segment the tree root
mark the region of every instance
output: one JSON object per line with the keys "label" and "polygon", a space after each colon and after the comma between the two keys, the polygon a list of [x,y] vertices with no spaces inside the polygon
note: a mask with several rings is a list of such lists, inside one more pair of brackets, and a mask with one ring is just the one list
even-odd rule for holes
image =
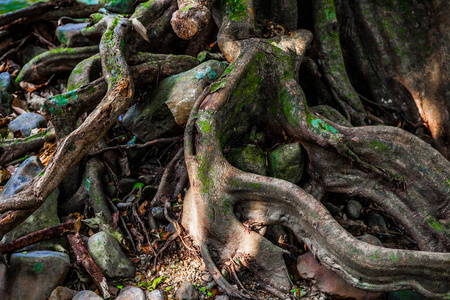
{"label": "tree root", "polygon": [[[291,228],[297,237],[302,240],[321,262],[341,275],[354,286],[373,291],[384,291],[402,289],[414,289],[427,297],[436,298],[449,296],[450,254],[392,249],[373,246],[357,240],[344,230],[318,201],[298,187],[286,181],[243,172],[233,167],[225,160],[221,151],[227,141],[246,132],[251,120],[259,119],[272,125],[280,133],[282,128],[291,136],[304,145],[311,161],[311,173],[317,184],[331,190],[366,196],[387,209],[412,234],[424,249],[436,251],[448,251],[449,236],[446,227],[448,223],[449,195],[445,182],[450,169],[449,162],[436,151],[417,138],[396,128],[382,127],[345,127],[335,124],[312,112],[306,105],[303,92],[293,78],[301,58],[292,51],[284,51],[261,40],[241,54],[227,70],[219,88],[214,88],[192,111],[185,136],[185,156],[191,183],[184,205],[183,223],[198,246],[203,247],[202,257],[212,263],[206,247],[211,246],[220,249],[218,264],[236,256],[245,258],[244,263],[267,284],[286,292],[290,286],[289,276],[283,265],[282,250],[254,232],[248,232],[233,212],[239,212],[243,219],[267,225],[277,224]],[[311,37],[306,33],[292,45],[302,43],[307,46]],[[419,173],[426,183],[418,187],[412,183]],[[423,166],[436,166],[442,171],[424,173]],[[386,202],[377,194],[385,193]],[[239,114],[233,113],[236,107],[240,107]],[[271,91],[264,89],[271,85]]]}
{"label": "tree root", "polygon": [[0,160],[3,164],[7,164],[18,158],[22,157],[29,152],[41,148],[45,142],[49,142],[55,140],[55,132],[53,128],[49,128],[44,130],[41,132],[29,137],[20,139],[8,140],[4,140],[0,141]]}
{"label": "tree root", "polygon": [[77,262],[83,266],[91,277],[94,283],[97,287],[103,297],[107,298],[111,297],[107,283],[107,281],[99,267],[96,264],[92,258],[87,250],[86,246],[81,237],[79,233],[74,234],[69,234],[68,239],[71,247],[77,259]]}
{"label": "tree root", "polygon": [[57,20],[62,17],[67,17],[80,18],[87,17],[93,13],[97,12],[101,5],[89,5],[75,1],[71,1],[73,5],[64,5],[63,0],[53,0],[55,1],[43,2],[38,2],[28,7],[6,14],[0,15],[0,27],[11,24],[18,21],[29,22],[51,20]]}
{"label": "tree root", "polygon": [[13,252],[26,247],[35,243],[46,240],[60,237],[67,232],[74,231],[75,227],[75,220],[70,221],[66,222],[53,227],[46,228],[26,235],[8,243],[0,245],[0,253],[4,253]]}

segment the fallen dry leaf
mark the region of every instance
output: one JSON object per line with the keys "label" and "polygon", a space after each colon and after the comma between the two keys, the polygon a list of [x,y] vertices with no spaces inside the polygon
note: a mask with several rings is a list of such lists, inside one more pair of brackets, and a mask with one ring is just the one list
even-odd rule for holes
{"label": "fallen dry leaf", "polygon": [[42,165],[47,165],[54,153],[56,149],[56,144],[49,142],[45,142],[39,153],[37,156],[41,161],[44,164]]}

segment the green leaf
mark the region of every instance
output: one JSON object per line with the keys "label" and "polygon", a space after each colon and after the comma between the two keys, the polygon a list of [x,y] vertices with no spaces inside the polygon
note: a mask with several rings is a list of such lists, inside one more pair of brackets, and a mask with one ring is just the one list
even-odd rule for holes
{"label": "green leaf", "polygon": [[166,291],[168,291],[172,289],[172,286],[168,286],[167,288],[166,286]]}
{"label": "green leaf", "polygon": [[202,51],[198,54],[197,58],[200,62],[204,61],[206,59],[207,51]]}
{"label": "green leaf", "polygon": [[139,189],[145,186],[144,185],[144,184],[140,182],[138,182],[134,184],[133,189]]}
{"label": "green leaf", "polygon": [[118,289],[122,289],[123,287],[123,285],[118,285],[116,286]]}
{"label": "green leaf", "polygon": [[27,251],[23,251],[22,254],[27,254]]}
{"label": "green leaf", "polygon": [[151,286],[152,289],[155,289],[161,282],[164,278],[164,276],[160,277],[159,277],[153,280]]}

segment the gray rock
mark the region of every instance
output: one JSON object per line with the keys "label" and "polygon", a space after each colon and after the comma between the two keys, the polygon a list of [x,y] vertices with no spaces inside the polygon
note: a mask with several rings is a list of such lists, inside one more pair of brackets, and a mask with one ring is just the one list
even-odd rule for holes
{"label": "gray rock", "polygon": [[158,289],[156,290],[151,291],[147,291],[147,300],[166,300],[167,298],[167,297],[164,291]]}
{"label": "gray rock", "polygon": [[127,257],[123,252],[119,244],[115,238],[108,233],[101,231],[90,237],[88,243],[88,251],[96,263],[105,275],[111,278],[129,278],[134,276],[135,272],[135,266],[129,261]]}
{"label": "gray rock", "polygon": [[151,211],[152,214],[155,219],[161,221],[167,221],[165,217],[164,210],[164,208],[160,207],[153,207]]}
{"label": "gray rock", "polygon": [[367,220],[366,221],[368,226],[369,226],[374,230],[380,232],[384,232],[388,230],[387,227],[386,223],[384,219],[381,215],[375,213],[371,213],[367,216]]}
{"label": "gray rock", "polygon": [[199,299],[199,291],[195,288],[193,284],[189,282],[184,282],[181,286],[177,291],[175,295],[176,298],[182,300],[195,300]]}
{"label": "gray rock", "polygon": [[77,291],[76,291],[64,286],[57,286],[52,292],[48,300],[72,300],[72,299],[77,293]]}
{"label": "gray rock", "polygon": [[0,73],[0,104],[4,106],[7,110],[10,106],[13,96],[12,97],[13,88],[10,74],[7,72],[4,72]]}
{"label": "gray rock", "polygon": [[87,27],[90,23],[69,23],[57,27],[56,32],[57,39],[63,44],[69,47],[77,47],[93,45],[95,43],[81,34],[82,30]]}
{"label": "gray rock", "polygon": [[104,299],[92,291],[88,290],[84,290],[82,291],[81,291],[74,296],[72,300],[102,300]]}
{"label": "gray rock", "polygon": [[217,80],[226,68],[226,63],[210,60],[188,71],[167,78],[160,82],[156,89],[151,93],[147,99],[131,107],[125,115],[123,119],[123,124],[126,129],[131,131],[136,137],[145,142],[162,136],[166,136],[182,132],[182,127],[187,121],[191,108],[206,86]]}
{"label": "gray rock", "polygon": [[269,175],[273,177],[283,179],[291,182],[295,184],[299,183],[302,177],[303,172],[304,162],[303,154],[299,143],[293,143],[291,144],[282,145],[273,150],[268,153]]}
{"label": "gray rock", "polygon": [[346,207],[347,216],[352,219],[357,219],[359,218],[361,214],[362,206],[358,201],[353,200],[349,200]]}
{"label": "gray rock", "polygon": [[217,300],[227,300],[231,299],[227,296],[225,295],[222,295],[218,296],[214,299]]}
{"label": "gray rock", "polygon": [[369,234],[365,234],[365,235],[357,237],[357,239],[363,241],[372,245],[379,246],[383,247],[383,243],[377,238],[374,236]]}
{"label": "gray rock", "polygon": [[146,297],[144,291],[137,287],[131,286],[126,286],[128,287],[124,287],[120,292],[116,300],[146,300]]}
{"label": "gray rock", "polygon": [[36,56],[45,52],[49,50],[46,49],[32,44],[28,44],[24,49],[22,52],[21,57],[21,61],[23,66],[24,65]]}
{"label": "gray rock", "polygon": [[33,251],[25,253],[16,253],[12,254],[9,263],[12,268],[7,268],[3,265],[0,266],[0,299],[11,299],[43,300],[47,299],[55,288],[63,283],[70,266],[70,260],[67,254],[59,252],[49,251]]}
{"label": "gray rock", "polygon": [[[57,200],[59,192],[55,190],[38,209],[21,224],[13,230],[6,234],[2,241],[6,243],[33,232],[60,224],[60,221],[57,212]],[[0,202],[4,201],[23,190],[26,185],[37,175],[41,172],[44,167],[40,161],[35,155],[25,160],[14,173],[0,193]],[[53,249],[54,241],[45,241],[38,244],[32,245],[29,249]]]}
{"label": "gray rock", "polygon": [[47,126],[47,120],[42,116],[38,114],[30,112],[31,113],[25,113],[20,115],[10,123],[8,127],[10,131],[14,132],[20,130],[24,136],[28,136],[31,134],[31,130],[37,128],[46,128]]}
{"label": "gray rock", "polygon": [[247,172],[250,172],[261,175],[266,175],[266,158],[264,153],[262,149],[258,148],[253,145],[249,145],[241,148],[235,148],[231,149],[227,156],[227,159],[231,165],[235,166],[235,167]]}

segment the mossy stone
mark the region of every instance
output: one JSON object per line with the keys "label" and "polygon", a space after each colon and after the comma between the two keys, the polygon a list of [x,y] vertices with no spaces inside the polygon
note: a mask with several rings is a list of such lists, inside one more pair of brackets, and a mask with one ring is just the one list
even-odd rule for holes
{"label": "mossy stone", "polygon": [[269,175],[270,176],[281,179],[297,184],[301,181],[303,172],[304,164],[304,158],[300,144],[296,143],[282,145],[273,150],[268,153]]}
{"label": "mossy stone", "polygon": [[88,251],[94,260],[95,262],[105,275],[111,278],[129,278],[134,277],[135,271],[135,267],[129,260],[122,250],[118,242],[111,234],[101,231],[90,237],[88,243]]}
{"label": "mossy stone", "polygon": [[241,148],[235,148],[231,149],[227,156],[227,158],[231,165],[244,171],[253,173],[261,175],[266,175],[266,159],[265,154],[262,150],[253,145],[249,145]]}

